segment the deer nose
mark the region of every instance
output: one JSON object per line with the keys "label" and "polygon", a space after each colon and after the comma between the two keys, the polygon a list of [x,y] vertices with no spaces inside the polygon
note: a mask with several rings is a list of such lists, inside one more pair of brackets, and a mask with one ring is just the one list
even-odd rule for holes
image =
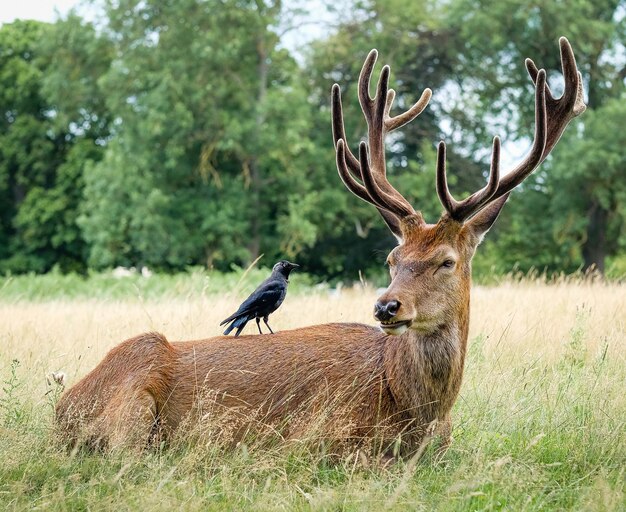
{"label": "deer nose", "polygon": [[396,316],[401,304],[399,301],[395,300],[385,302],[381,301],[376,302],[374,309],[374,316],[377,320],[382,321],[387,321]]}

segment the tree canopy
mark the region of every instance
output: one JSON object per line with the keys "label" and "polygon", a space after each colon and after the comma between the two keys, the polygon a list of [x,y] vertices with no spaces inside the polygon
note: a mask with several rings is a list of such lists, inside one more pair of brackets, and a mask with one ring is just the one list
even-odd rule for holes
{"label": "tree canopy", "polygon": [[349,0],[326,7],[337,12],[321,36],[296,52],[286,44],[285,33],[302,30],[317,17],[310,2],[186,0],[175,2],[148,0],[101,1],[102,15],[94,24],[73,13],[51,24],[22,20],[0,26],[0,272],[103,269],[119,265],[145,265],[170,272],[198,265],[227,270],[233,265],[246,265],[264,253],[267,266],[281,258],[295,259],[312,273],[324,278],[356,279],[360,270],[376,276],[393,239],[374,209],[345,191],[335,168],[330,125],[329,89],[335,81],[342,86],[347,136],[354,149],[367,128],[358,105],[356,87],[359,70],[370,48],[378,48],[381,62],[390,64],[398,109],[411,104],[427,86],[435,91],[430,106],[419,118],[388,139],[387,150],[390,181],[432,222],[442,212],[435,191],[435,143],[446,139],[452,190],[459,197],[485,185],[491,137],[498,134],[513,152],[522,153],[532,133],[532,87],[522,61],[529,56],[548,71],[551,86],[558,93],[560,85],[559,35],[570,38],[583,76],[588,111],[569,127],[553,155],[514,195],[475,261],[479,272],[505,272],[515,268],[566,272],[595,267],[604,272],[608,262],[626,268],[626,146],[625,131],[625,0],[563,2],[551,0],[538,5],[516,0],[455,0],[440,3],[402,0]]}

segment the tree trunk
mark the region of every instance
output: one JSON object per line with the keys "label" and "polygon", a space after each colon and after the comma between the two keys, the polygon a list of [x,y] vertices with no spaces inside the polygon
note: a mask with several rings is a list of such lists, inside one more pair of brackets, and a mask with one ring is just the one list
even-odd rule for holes
{"label": "tree trunk", "polygon": [[[605,269],[605,259],[607,252],[606,233],[608,226],[608,211],[602,208],[597,199],[591,198],[591,206],[588,212],[588,222],[586,235],[586,239],[582,247],[583,263],[583,270],[587,271],[594,269],[603,274]],[[599,61],[604,45],[602,44],[590,58],[588,78],[587,77],[588,97],[588,107],[592,109],[598,109],[607,98],[601,91],[598,78],[601,74]]]}
{"label": "tree trunk", "polygon": [[[258,162],[259,143],[257,141],[255,150],[250,161],[250,171],[252,202],[251,233],[250,241],[248,247],[252,262],[260,255],[261,239],[260,210],[262,206],[261,197],[262,180]],[[257,69],[259,85],[256,101],[257,114],[255,120],[257,137],[263,128],[265,117],[263,112],[267,91],[268,69],[266,43],[262,34],[257,41],[257,48],[258,64]]]}
{"label": "tree trunk", "polygon": [[605,269],[606,243],[606,234],[608,217],[608,213],[595,199],[588,212],[588,217],[587,236],[582,248],[584,265],[583,269],[586,271],[594,269],[603,274]]}

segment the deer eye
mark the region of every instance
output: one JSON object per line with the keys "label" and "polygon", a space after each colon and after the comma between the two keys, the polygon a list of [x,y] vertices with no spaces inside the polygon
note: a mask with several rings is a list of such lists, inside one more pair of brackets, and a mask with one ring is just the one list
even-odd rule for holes
{"label": "deer eye", "polygon": [[440,266],[440,267],[445,268],[450,268],[454,267],[455,263],[454,260],[450,259],[446,259]]}

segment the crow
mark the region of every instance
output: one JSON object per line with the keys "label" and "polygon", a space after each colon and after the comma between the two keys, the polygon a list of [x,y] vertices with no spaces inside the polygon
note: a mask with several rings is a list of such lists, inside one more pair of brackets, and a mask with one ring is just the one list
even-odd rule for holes
{"label": "crow", "polygon": [[223,334],[227,335],[236,327],[235,338],[239,335],[247,323],[254,318],[256,322],[260,334],[263,334],[260,327],[260,318],[262,318],[265,324],[273,335],[273,332],[268,323],[268,316],[272,313],[277,310],[284,300],[286,293],[288,282],[288,278],[291,271],[300,266],[283,260],[275,264],[271,274],[240,306],[236,312],[221,322],[219,326],[232,322],[226,329]]}

